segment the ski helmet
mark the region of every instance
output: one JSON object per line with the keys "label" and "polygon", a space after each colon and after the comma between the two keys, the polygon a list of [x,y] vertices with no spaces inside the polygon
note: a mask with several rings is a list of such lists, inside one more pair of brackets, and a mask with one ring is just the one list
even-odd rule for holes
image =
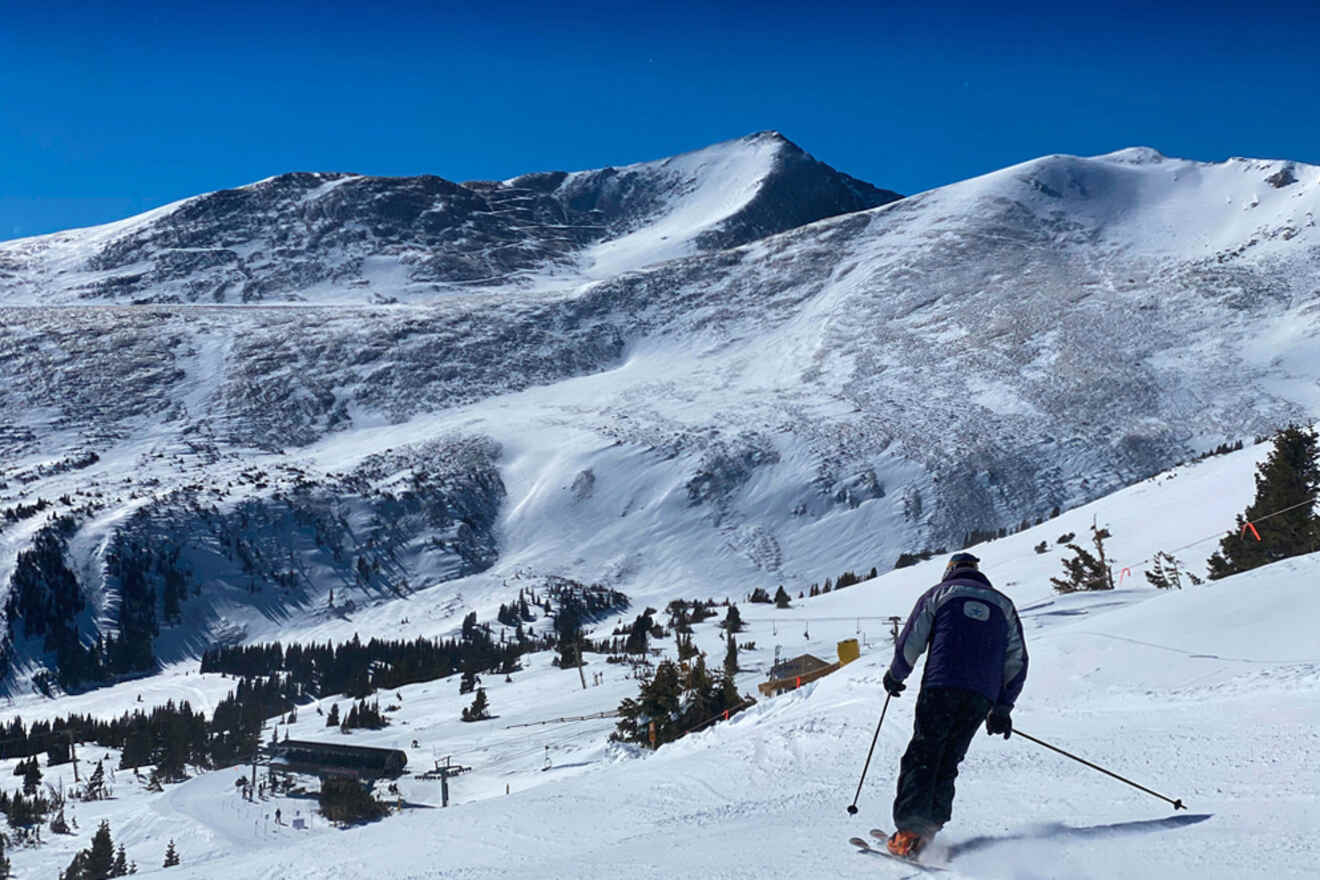
{"label": "ski helmet", "polygon": [[960,552],[952,555],[945,569],[945,577],[949,576],[956,570],[965,569],[978,570],[979,559],[970,553]]}

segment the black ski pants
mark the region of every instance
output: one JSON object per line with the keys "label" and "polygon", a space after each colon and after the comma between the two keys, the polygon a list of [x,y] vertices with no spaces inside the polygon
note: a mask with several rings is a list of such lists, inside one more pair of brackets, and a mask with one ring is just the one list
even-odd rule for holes
{"label": "black ski pants", "polygon": [[896,829],[931,835],[940,830],[951,816],[958,766],[964,757],[974,735],[991,708],[991,702],[981,694],[956,688],[924,687],[917,698],[913,736],[902,759],[893,816]]}

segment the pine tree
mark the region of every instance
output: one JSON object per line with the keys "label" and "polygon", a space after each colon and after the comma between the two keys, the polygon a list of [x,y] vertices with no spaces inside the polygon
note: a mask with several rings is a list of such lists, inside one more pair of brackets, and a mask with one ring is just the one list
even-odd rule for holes
{"label": "pine tree", "polygon": [[92,839],[91,846],[85,852],[86,858],[81,876],[85,880],[108,880],[112,875],[115,853],[108,822],[103,820],[99,825]]}
{"label": "pine tree", "polygon": [[648,648],[648,638],[654,623],[652,616],[656,609],[648,607],[643,614],[639,615],[630,627],[624,647],[625,653],[641,655],[646,655]]}
{"label": "pine tree", "polygon": [[104,767],[103,769],[103,760],[98,760],[96,765],[86,784],[86,792],[85,796],[87,800],[99,800],[106,796]]}
{"label": "pine tree", "polygon": [[1114,589],[1113,577],[1104,548],[1104,540],[1112,536],[1107,528],[1099,528],[1093,523],[1092,528],[1092,540],[1097,552],[1093,554],[1078,545],[1071,543],[1066,546],[1075,553],[1072,558],[1061,560],[1065,570],[1063,578],[1050,578],[1055,590],[1061,593],[1069,593],[1081,590],[1103,590]]}
{"label": "pine tree", "polygon": [[122,877],[128,875],[129,869],[124,845],[122,843],[118,846],[109,876],[113,878]]}
{"label": "pine tree", "polygon": [[473,669],[469,668],[464,670],[460,678],[459,695],[472,692],[476,686],[477,678]]}
{"label": "pine tree", "polygon": [[1272,449],[1265,461],[1257,466],[1255,478],[1256,497],[1243,514],[1237,514],[1235,531],[1227,534],[1220,542],[1220,549],[1207,562],[1211,579],[1217,579],[1293,556],[1314,551],[1320,544],[1320,525],[1314,512],[1314,504],[1320,491],[1320,466],[1317,462],[1317,436],[1313,429],[1291,425],[1275,434]]}
{"label": "pine tree", "polygon": [[332,727],[339,726],[340,720],[339,709],[337,703],[332,705],[332,707],[326,719],[326,727]]}
{"label": "pine tree", "polygon": [[175,847],[174,841],[170,839],[165,853],[163,867],[167,867],[175,866],[180,864],[180,859]]}
{"label": "pine tree", "polygon": [[489,719],[488,706],[488,701],[485,690],[486,689],[478,687],[472,705],[463,709],[461,717],[464,722],[474,722]]}
{"label": "pine tree", "polygon": [[1203,583],[1202,579],[1186,569],[1184,563],[1168,553],[1162,551],[1155,554],[1152,569],[1144,572],[1146,579],[1154,586],[1159,589],[1182,589],[1182,576],[1187,577],[1194,586]]}
{"label": "pine tree", "polygon": [[721,625],[727,632],[732,633],[741,632],[744,627],[739,610],[735,604],[730,604],[725,619]]}
{"label": "pine tree", "polygon": [[657,747],[676,738],[678,731],[677,722],[680,710],[681,686],[678,666],[670,660],[664,660],[657,665],[654,677],[640,685],[638,699],[624,698],[619,707],[620,720],[611,738],[619,741],[650,744],[650,725],[654,722],[656,735],[655,743]]}
{"label": "pine tree", "polygon": [[29,796],[36,794],[38,785],[40,784],[42,778],[42,774],[35,755],[23,766],[23,793]]}
{"label": "pine tree", "polygon": [[698,655],[700,651],[693,643],[692,637],[690,633],[686,635],[680,632],[675,632],[677,652],[677,658],[680,663]]}
{"label": "pine tree", "polygon": [[777,608],[784,609],[790,607],[790,596],[784,589],[782,585],[780,585],[774,597],[774,602]]}
{"label": "pine tree", "polygon": [[726,640],[726,652],[723,665],[724,672],[726,677],[731,678],[738,672],[738,648],[735,636],[731,630],[727,635]]}
{"label": "pine tree", "polygon": [[720,711],[719,692],[705,664],[704,655],[698,655],[690,666],[683,698],[684,707],[676,737],[681,736],[683,732],[711,718]]}

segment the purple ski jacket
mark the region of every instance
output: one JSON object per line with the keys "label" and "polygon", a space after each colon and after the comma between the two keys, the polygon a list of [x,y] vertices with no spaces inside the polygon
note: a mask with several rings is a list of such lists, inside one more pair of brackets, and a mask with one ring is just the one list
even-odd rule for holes
{"label": "purple ski jacket", "polygon": [[994,588],[983,574],[972,568],[957,569],[920,597],[897,641],[889,673],[900,682],[907,678],[926,647],[930,649],[921,687],[947,687],[964,689],[982,694],[998,706],[1012,708],[1023,687],[1028,669],[1028,658],[1021,624],[1012,601]]}

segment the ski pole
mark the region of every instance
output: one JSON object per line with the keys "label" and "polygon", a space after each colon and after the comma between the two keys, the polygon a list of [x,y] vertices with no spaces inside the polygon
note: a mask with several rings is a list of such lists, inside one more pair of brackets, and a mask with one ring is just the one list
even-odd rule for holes
{"label": "ski pole", "polygon": [[847,807],[847,811],[850,815],[854,815],[859,811],[856,805],[863,784],[885,715],[892,695],[887,695],[882,711],[861,776],[853,802]]}
{"label": "ski pole", "polygon": [[1172,804],[1175,810],[1182,809],[1187,809],[1180,799],[1171,799],[1136,783],[1106,769],[1032,736],[1014,727],[1012,732],[1024,738],[1085,765],[1153,796]]}

